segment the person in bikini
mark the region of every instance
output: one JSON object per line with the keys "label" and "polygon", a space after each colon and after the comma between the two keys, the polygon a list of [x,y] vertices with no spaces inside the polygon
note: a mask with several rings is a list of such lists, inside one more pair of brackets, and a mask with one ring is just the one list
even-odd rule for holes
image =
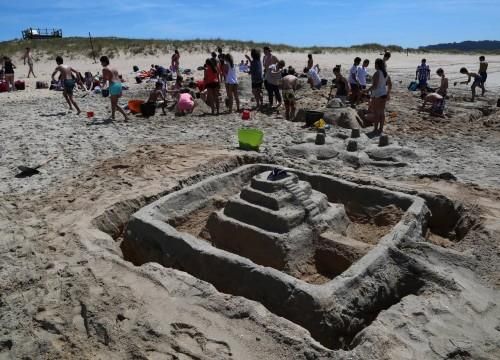
{"label": "person in bikini", "polygon": [[33,58],[31,54],[31,51],[29,47],[28,48],[27,46],[26,51],[23,57],[24,64],[25,66],[27,61],[29,67],[28,78],[30,77],[30,74],[33,74],[33,77],[36,78],[36,75],[34,74],[33,67],[34,61],[33,63]]}
{"label": "person in bikini", "polygon": [[475,101],[476,91],[476,87],[478,87],[479,86],[482,90],[482,94],[484,97],[485,90],[481,75],[480,75],[476,73],[470,72],[464,67],[460,69],[460,73],[468,76],[468,80],[463,82],[460,82],[460,84],[469,84],[472,78],[474,79],[471,88],[472,93],[472,97],[471,101],[473,102]]}
{"label": "person in bikini", "polygon": [[76,83],[75,79],[73,77],[74,73],[76,78],[79,74],[78,71],[71,67],[63,64],[63,59],[61,56],[57,56],[56,59],[57,66],[51,76],[53,81],[55,81],[55,74],[60,73],[59,79],[63,81],[63,95],[67,102],[71,111],[74,107],[77,111],[77,115],[81,113],[81,111],[73,97],[73,93]]}
{"label": "person in bikini", "polygon": [[122,108],[118,104],[118,100],[122,95],[122,83],[118,71],[114,67],[110,67],[110,62],[108,56],[101,56],[100,61],[103,67],[102,72],[104,83],[109,83],[108,89],[109,91],[111,106],[111,119],[115,121],[115,115],[116,109],[123,115],[125,120],[129,120],[128,116]]}

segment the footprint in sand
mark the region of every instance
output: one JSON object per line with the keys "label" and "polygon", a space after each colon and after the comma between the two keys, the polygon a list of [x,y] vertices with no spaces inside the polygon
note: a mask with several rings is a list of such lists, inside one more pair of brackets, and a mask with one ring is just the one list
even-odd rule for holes
{"label": "footprint in sand", "polygon": [[226,360],[233,359],[230,346],[226,342],[210,339],[208,338],[194,326],[183,323],[171,323],[171,333],[176,343],[175,350],[194,359],[211,359]]}

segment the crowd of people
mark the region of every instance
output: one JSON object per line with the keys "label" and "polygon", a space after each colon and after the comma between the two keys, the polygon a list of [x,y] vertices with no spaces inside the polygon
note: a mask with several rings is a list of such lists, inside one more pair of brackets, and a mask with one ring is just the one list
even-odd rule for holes
{"label": "crowd of people", "polygon": [[[225,88],[227,112],[232,113],[234,105],[238,113],[241,109],[238,89],[239,85],[238,73],[248,73],[250,77],[252,92],[256,105],[255,110],[261,110],[266,106],[272,109],[278,108],[284,105],[286,119],[293,119],[296,112],[295,103],[299,77],[307,78],[307,82],[313,90],[318,90],[328,82],[322,78],[320,66],[314,63],[312,53],[308,57],[301,75],[291,66],[286,67],[285,61],[276,57],[269,46],[264,46],[262,55],[258,49],[252,49],[246,59],[236,64],[232,55],[224,52],[220,47],[206,59],[203,68],[203,80],[197,82],[201,97],[211,109],[212,114],[219,114],[222,84]],[[373,135],[382,134],[385,121],[385,105],[390,98],[392,82],[387,69],[387,63],[392,55],[386,50],[381,58],[375,59],[373,75],[369,75],[370,60],[356,57],[345,78],[340,65],[333,67],[333,77],[329,100],[336,89],[334,97],[351,106],[355,107],[364,101],[368,101],[368,114],[365,119],[374,124]],[[184,87],[181,71],[179,50],[174,50],[169,69],[156,65],[152,65],[149,74],[159,79],[146,102],[150,105],[162,100],[162,110],[165,114],[165,105],[169,92],[175,100],[175,111],[186,114],[192,112],[196,104],[192,91]],[[422,59],[421,64],[417,66],[415,76],[416,86],[421,92],[424,108],[427,103],[432,103],[431,113],[442,116],[449,86],[448,80],[442,67],[435,72],[440,78],[440,86],[436,89],[429,88],[431,70],[426,59]],[[70,108],[81,112],[72,94],[76,86],[82,86],[88,90],[95,86],[95,77],[86,71],[84,78],[76,69],[64,64],[63,57],[59,56],[55,59],[57,65],[52,75],[53,82],[59,81],[62,87],[64,97]],[[99,59],[102,66],[102,75],[98,84],[103,90],[108,92],[111,104],[111,118],[114,119],[117,110],[128,120],[126,112],[118,105],[118,98],[122,96],[123,80],[116,68],[112,67],[108,56],[103,56]],[[468,84],[472,81],[472,102],[476,96],[476,88],[480,87],[484,96],[488,65],[484,56],[481,55],[478,73],[461,68],[460,73],[469,77],[460,84]],[[9,57],[3,57],[1,75],[9,85],[9,90],[15,90],[14,81],[14,71],[16,67]],[[23,58],[24,64],[29,66],[28,77],[36,77],[33,68],[34,62],[30,47],[26,49]],[[166,83],[175,77],[175,83],[169,88]],[[264,105],[264,90],[266,91],[268,102]],[[59,73],[58,79],[54,78]]]}

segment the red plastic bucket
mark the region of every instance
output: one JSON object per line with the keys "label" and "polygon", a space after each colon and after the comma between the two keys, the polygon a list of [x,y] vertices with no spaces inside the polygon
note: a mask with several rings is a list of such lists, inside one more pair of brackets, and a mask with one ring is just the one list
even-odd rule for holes
{"label": "red plastic bucket", "polygon": [[250,118],[250,111],[248,110],[243,110],[242,115],[242,119],[245,120],[249,120]]}
{"label": "red plastic bucket", "polygon": [[92,118],[94,117],[94,112],[92,111],[87,111],[87,118],[91,119]]}

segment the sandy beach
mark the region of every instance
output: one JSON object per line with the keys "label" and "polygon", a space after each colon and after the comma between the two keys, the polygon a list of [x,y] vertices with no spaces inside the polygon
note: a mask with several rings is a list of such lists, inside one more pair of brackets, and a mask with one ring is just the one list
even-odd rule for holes
{"label": "sandy beach", "polygon": [[[500,96],[500,55],[488,56],[489,68],[486,95],[471,103],[469,86],[452,84],[467,79],[458,72],[462,66],[477,71],[477,55],[407,54],[393,54],[387,66],[395,87],[387,108],[386,133],[397,149],[382,159],[360,148],[354,160],[339,150],[352,131],[332,125],[326,136],[340,154],[324,159],[306,146],[316,132],[302,128],[303,123],[284,120],[284,109],[273,113],[253,112],[250,121],[243,121],[239,113],[211,116],[203,104],[188,116],[162,115],[160,111],[148,119],[132,115],[130,121],[104,121],[110,114],[109,100],[99,94],[76,92],[75,98],[83,113],[69,112],[61,92],[34,88],[37,80],[48,81],[56,63],[51,59],[35,62],[36,79],[26,79],[27,68],[17,59],[16,78],[26,81],[26,90],[0,94],[0,306],[0,359],[30,358],[115,359],[447,359],[498,359],[500,326],[500,116],[497,100]],[[256,301],[221,290],[179,268],[165,267],[153,262],[135,266],[123,256],[121,245],[130,215],[151,202],[204,179],[254,163],[268,163],[336,177],[346,181],[411,194],[432,193],[441,201],[449,198],[454,210],[461,209],[461,223],[470,221],[464,236],[459,239],[433,234],[395,249],[426,263],[442,277],[419,294],[410,294],[383,308],[345,348],[331,349],[311,335],[311,331],[275,313]],[[444,68],[451,83],[445,118],[434,117],[422,109],[418,93],[406,90],[423,56],[431,68],[431,86],[438,86],[437,67]],[[129,87],[118,103],[124,107],[130,99],[146,99],[155,82],[134,83],[133,65],[146,70],[153,64],[168,65],[169,58],[121,56],[110,61],[123,75]],[[324,79],[332,80],[332,68],[339,63],[346,73],[355,56],[370,59],[370,74],[378,53],[342,53],[313,55]],[[304,85],[297,93],[297,109],[325,109],[330,87],[315,91]],[[238,150],[237,130],[243,127],[257,127],[265,133],[260,152]],[[195,81],[203,77],[197,69],[209,54],[181,53],[181,68],[192,69]],[[277,57],[299,70],[305,66],[307,53],[276,53]],[[101,66],[86,58],[68,59],[64,62],[81,71],[101,72]],[[54,157],[33,177],[16,178],[19,165],[32,166]],[[252,107],[248,75],[241,73],[241,94],[243,107]],[[366,148],[377,147],[378,139],[366,140]],[[87,110],[96,113],[93,120],[86,119]],[[233,53],[237,64],[245,54]]]}

